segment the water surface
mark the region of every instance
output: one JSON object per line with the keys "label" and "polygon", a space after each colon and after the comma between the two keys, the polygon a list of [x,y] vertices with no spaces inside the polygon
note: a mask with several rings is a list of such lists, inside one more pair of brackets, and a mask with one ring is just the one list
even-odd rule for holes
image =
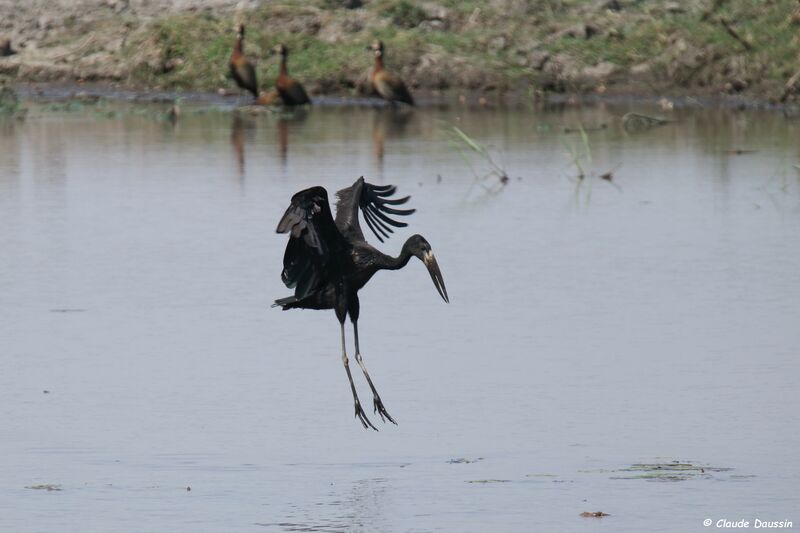
{"label": "water surface", "polygon": [[[619,117],[636,106],[546,109],[425,109],[403,112],[362,107],[321,107],[304,113],[251,115],[187,107],[173,126],[157,105],[60,110],[33,104],[26,121],[0,121],[0,428],[0,530],[17,531],[701,531],[704,518],[800,520],[797,389],[800,304],[800,172],[800,125],[774,113],[687,108],[673,112],[675,123],[638,134],[625,133]],[[433,245],[452,298],[443,304],[420,262],[375,277],[361,293],[361,343],[366,363],[397,425],[364,432],[352,416],[352,401],[339,354],[338,324],[331,312],[282,312],[268,305],[288,292],[279,279],[285,238],[273,230],[294,191],[320,184],[332,192],[363,176],[375,183],[395,183],[418,210],[407,229],[379,248],[395,255],[411,233],[422,233]],[[452,138],[454,125],[482,144],[510,178],[504,186],[481,157],[461,153]],[[369,388],[353,366],[363,403],[370,405]],[[612,515],[598,519],[578,516],[599,509]],[[587,129],[587,142],[564,128]],[[612,182],[598,176],[613,169]]]}

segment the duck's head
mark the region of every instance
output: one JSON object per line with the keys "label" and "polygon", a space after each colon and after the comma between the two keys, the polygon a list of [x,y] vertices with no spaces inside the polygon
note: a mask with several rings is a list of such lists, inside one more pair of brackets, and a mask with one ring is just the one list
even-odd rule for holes
{"label": "duck's head", "polygon": [[376,57],[382,57],[384,50],[384,43],[380,40],[376,40],[366,49],[373,52]]}

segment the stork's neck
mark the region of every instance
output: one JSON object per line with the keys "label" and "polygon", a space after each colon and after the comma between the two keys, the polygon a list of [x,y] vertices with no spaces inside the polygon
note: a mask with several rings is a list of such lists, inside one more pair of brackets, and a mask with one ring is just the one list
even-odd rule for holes
{"label": "stork's neck", "polygon": [[380,269],[393,270],[397,270],[405,267],[413,255],[410,250],[410,238],[404,244],[400,254],[397,257],[385,256]]}
{"label": "stork's neck", "polygon": [[286,76],[288,75],[287,68],[287,57],[284,53],[283,55],[282,53],[281,58],[279,74],[281,76]]}
{"label": "stork's neck", "polygon": [[241,53],[242,55],[242,48],[243,38],[240,34],[237,38],[234,48],[235,53],[240,55]]}
{"label": "stork's neck", "polygon": [[383,57],[382,53],[380,54],[376,54],[375,58],[374,71],[374,72],[378,72],[384,68]]}

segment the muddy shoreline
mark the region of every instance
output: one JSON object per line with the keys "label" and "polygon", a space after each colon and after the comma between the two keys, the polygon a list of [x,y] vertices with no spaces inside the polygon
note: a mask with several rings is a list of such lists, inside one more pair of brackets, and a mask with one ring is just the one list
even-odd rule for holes
{"label": "muddy shoreline", "polygon": [[[420,92],[417,98],[417,107],[427,108],[436,107],[499,108],[522,108],[570,105],[602,105],[625,106],[639,105],[664,112],[672,109],[691,108],[705,108],[778,111],[788,116],[797,114],[796,104],[778,103],[742,95],[686,95],[669,96],[620,92],[612,94],[542,93],[532,96],[519,91],[490,95],[476,91],[470,92],[453,90]],[[222,108],[259,107],[249,105],[236,94],[200,91],[148,90],[126,88],[102,83],[83,84],[69,83],[21,83],[14,86],[21,100],[33,102],[83,101],[91,103],[101,100],[147,104],[172,104],[176,102],[189,104],[206,105]],[[379,99],[361,96],[315,95],[313,106],[329,107],[348,106],[365,107],[387,107],[386,103]]]}

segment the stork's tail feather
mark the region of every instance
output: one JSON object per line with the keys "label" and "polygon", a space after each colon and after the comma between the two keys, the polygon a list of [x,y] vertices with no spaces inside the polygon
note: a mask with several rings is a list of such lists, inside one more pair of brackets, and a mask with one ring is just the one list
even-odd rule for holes
{"label": "stork's tail feather", "polygon": [[271,307],[276,307],[280,306],[284,310],[291,309],[298,300],[295,296],[288,296],[290,297],[281,298],[276,300]]}

